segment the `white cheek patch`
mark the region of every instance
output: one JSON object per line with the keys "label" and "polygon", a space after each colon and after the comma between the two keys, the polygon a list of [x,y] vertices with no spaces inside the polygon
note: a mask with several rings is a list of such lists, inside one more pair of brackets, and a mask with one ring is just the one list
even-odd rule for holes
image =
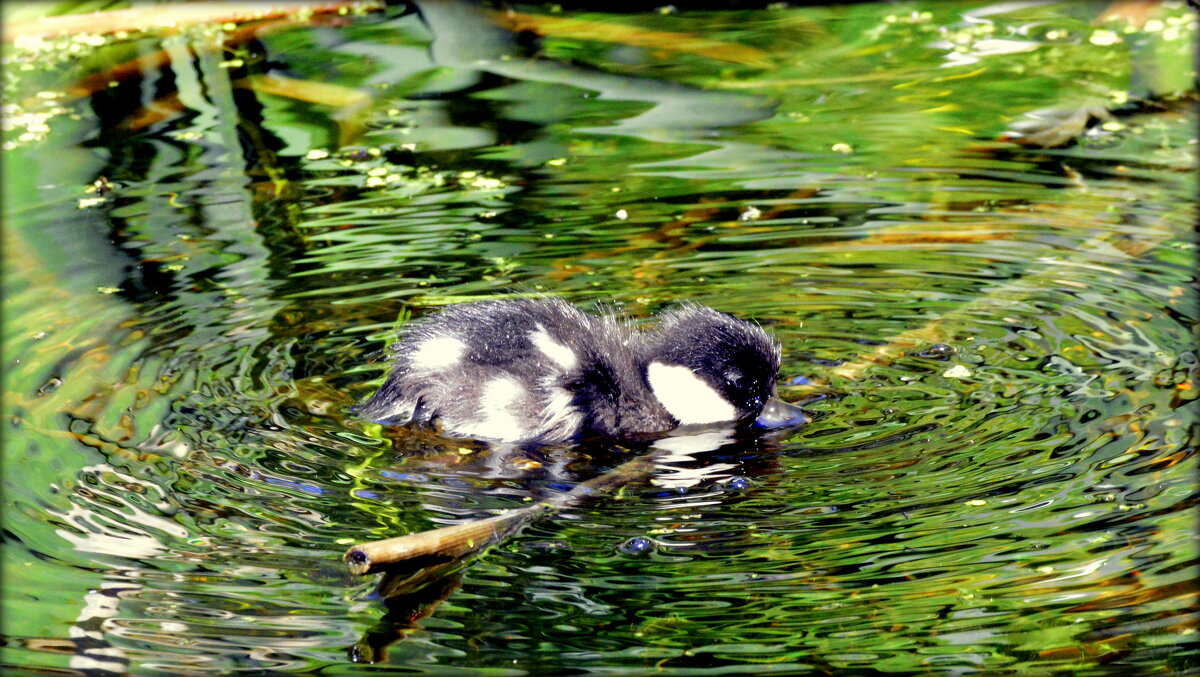
{"label": "white cheek patch", "polygon": [[543,328],[539,327],[538,331],[532,333],[530,337],[533,344],[538,350],[565,370],[573,370],[578,363],[575,353],[568,347],[554,340]]}
{"label": "white cheek patch", "polygon": [[455,366],[461,359],[467,347],[463,341],[450,337],[435,337],[422,342],[411,355],[410,360],[412,366],[420,370],[433,371],[445,369]]}
{"label": "white cheek patch", "polygon": [[736,409],[710,386],[688,368],[683,366],[665,364],[652,361],[647,370],[648,381],[654,394],[672,416],[683,425],[704,424],[733,421],[737,418]]}

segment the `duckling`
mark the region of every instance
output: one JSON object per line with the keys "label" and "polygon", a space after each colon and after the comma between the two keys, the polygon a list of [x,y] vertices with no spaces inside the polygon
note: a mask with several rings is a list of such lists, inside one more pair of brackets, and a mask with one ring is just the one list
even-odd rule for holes
{"label": "duckling", "polygon": [[[436,426],[448,436],[520,443],[557,444],[583,437],[630,439],[660,436],[680,426],[748,422],[769,411],[781,350],[760,327],[706,307],[689,304],[666,314],[654,332],[644,334],[613,315],[590,315],[561,300],[550,298],[512,298],[453,306],[429,318],[408,325],[393,348],[394,365],[384,384],[358,409],[361,416],[384,424]],[[778,400],[789,416],[767,416],[761,426],[795,425],[799,409]]]}

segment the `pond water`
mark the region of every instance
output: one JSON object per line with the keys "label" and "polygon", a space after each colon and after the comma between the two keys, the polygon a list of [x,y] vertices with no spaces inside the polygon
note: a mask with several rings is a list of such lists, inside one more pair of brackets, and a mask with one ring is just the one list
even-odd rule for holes
{"label": "pond water", "polygon": [[[206,22],[180,31],[14,40],[6,44],[4,190],[4,674],[258,672],[469,674],[1161,674],[1198,670],[1197,613],[1196,113],[1172,88],[1190,81],[1197,18],[1180,2],[1105,19],[1108,3],[942,2],[604,14],[541,6],[501,15],[445,1],[243,25]],[[539,521],[468,562],[401,590],[348,574],[340,558],[348,545],[485,516],[560,494],[644,451],[631,447],[553,448],[511,453],[372,425],[351,413],[384,377],[383,349],[399,324],[445,305],[513,292],[554,294],[586,308],[606,303],[640,322],[686,298],[760,322],[783,344],[782,396],[803,403],[815,420],[782,436],[703,443],[660,460],[652,477]],[[1034,111],[1121,108],[1073,142],[1047,149],[1000,139]]]}

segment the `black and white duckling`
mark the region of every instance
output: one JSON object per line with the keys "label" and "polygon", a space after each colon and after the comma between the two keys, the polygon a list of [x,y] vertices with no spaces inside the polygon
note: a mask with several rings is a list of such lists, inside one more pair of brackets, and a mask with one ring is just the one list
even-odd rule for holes
{"label": "black and white duckling", "polygon": [[563,301],[550,298],[523,299],[513,298],[454,306],[404,328],[399,341],[392,346],[394,365],[384,384],[359,408],[361,416],[385,424],[431,426],[450,436],[520,443],[559,443],[582,437],[629,439],[661,435],[683,425],[732,424],[756,421],[767,428],[802,423],[800,409],[772,398],[780,356],[779,348],[760,327],[703,306],[687,305],[665,314],[656,330],[644,334],[612,315],[590,315]]}

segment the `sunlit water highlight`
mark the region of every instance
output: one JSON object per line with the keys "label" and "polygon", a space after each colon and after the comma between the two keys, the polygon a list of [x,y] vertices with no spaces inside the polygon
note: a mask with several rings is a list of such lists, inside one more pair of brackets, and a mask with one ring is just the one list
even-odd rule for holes
{"label": "sunlit water highlight", "polygon": [[[80,100],[36,96],[77,82],[89,66],[76,58],[10,74],[11,101],[60,103],[47,135],[6,132],[5,180],[4,668],[164,674],[270,670],[447,674],[661,674],[934,672],[1004,674],[1164,673],[1196,669],[1196,394],[1195,111],[1175,103],[1133,115],[1068,147],[1040,151],[993,140],[1020,114],[1125,89],[1151,54],[1191,50],[1196,19],[1179,7],[1109,45],[1098,4],[877,6],[579,17],[592,31],[524,42],[471,11],[446,24],[449,3],[423,3],[424,18],[395,10],[263,31],[234,64],[203,35],[134,38],[96,51],[101,65],[163,49],[162,66]],[[637,450],[614,448],[500,450],[370,425],[351,413],[385,373],[377,357],[400,320],[513,290],[615,305],[638,320],[687,298],[762,322],[784,345],[783,396],[804,402],[816,420],[782,439],[739,439],[666,456],[653,478],[535,524],[461,569],[443,572],[414,594],[392,595],[343,571],[345,546],[519,507],[612,468]],[[308,86],[245,78],[269,68]],[[639,26],[640,34],[602,32],[598,25]],[[348,92],[368,92],[367,104],[344,104]],[[716,44],[689,42],[668,33],[695,33]],[[111,188],[86,192],[103,175]]]}

